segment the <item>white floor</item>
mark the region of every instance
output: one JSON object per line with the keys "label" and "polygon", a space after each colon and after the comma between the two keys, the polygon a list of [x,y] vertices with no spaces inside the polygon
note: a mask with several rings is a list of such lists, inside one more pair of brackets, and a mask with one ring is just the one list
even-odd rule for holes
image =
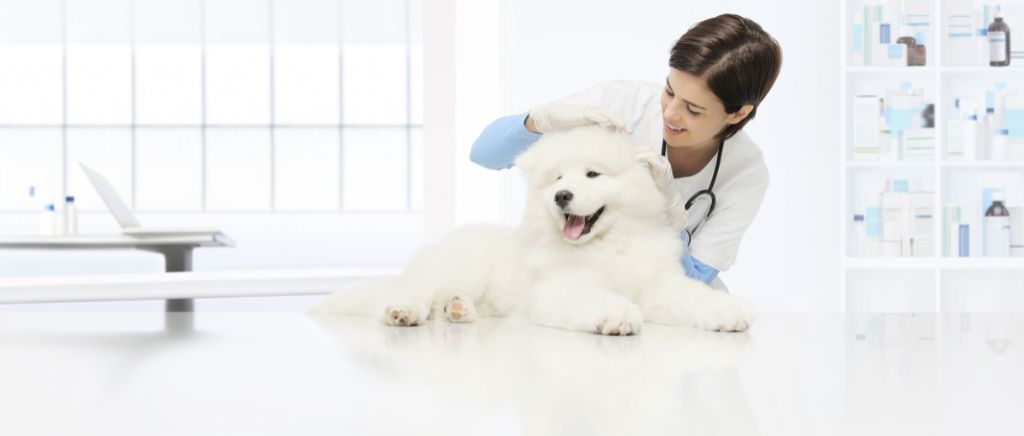
{"label": "white floor", "polygon": [[637,337],[604,337],[545,328],[514,320],[485,320],[468,326],[437,323],[415,328],[388,328],[366,318],[313,319],[294,313],[204,313],[166,316],[156,313],[35,313],[0,313],[0,435],[520,435],[1021,435],[1024,430],[1024,315],[826,315],[762,314],[750,333],[728,334],[650,325]]}

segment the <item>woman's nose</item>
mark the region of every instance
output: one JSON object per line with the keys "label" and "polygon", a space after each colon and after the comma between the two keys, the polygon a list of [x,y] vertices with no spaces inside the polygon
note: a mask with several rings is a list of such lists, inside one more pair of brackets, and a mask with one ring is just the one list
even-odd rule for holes
{"label": "woman's nose", "polygon": [[664,108],[663,113],[663,121],[670,123],[674,125],[678,126],[681,119],[681,114],[679,106],[673,104],[669,104]]}

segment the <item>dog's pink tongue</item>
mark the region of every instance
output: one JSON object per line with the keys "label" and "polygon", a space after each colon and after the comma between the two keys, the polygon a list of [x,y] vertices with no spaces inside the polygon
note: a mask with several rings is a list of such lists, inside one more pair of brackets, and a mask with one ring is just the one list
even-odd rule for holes
{"label": "dog's pink tongue", "polygon": [[585,221],[585,217],[571,215],[570,216],[563,228],[563,237],[572,240],[576,240],[581,236],[584,229]]}

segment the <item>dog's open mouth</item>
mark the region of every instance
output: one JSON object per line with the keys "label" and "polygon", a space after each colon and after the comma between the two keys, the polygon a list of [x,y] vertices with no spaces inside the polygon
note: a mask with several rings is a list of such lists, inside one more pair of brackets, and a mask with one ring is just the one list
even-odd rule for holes
{"label": "dog's open mouth", "polygon": [[593,225],[598,219],[604,210],[604,205],[593,214],[586,216],[581,216],[568,214],[564,214],[565,221],[563,225],[562,234],[564,238],[571,240],[577,240],[583,235],[589,233]]}

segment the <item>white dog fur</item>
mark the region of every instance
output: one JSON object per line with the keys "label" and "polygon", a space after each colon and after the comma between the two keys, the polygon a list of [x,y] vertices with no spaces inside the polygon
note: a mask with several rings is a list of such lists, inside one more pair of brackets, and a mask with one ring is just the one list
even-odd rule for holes
{"label": "white dog fur", "polygon": [[[545,135],[515,159],[528,181],[528,197],[522,223],[518,226],[477,225],[461,227],[439,241],[421,248],[398,277],[369,283],[334,293],[311,310],[311,314],[381,314],[388,325],[413,326],[440,315],[453,322],[470,322],[480,316],[518,316],[543,325],[608,335],[638,334],[644,322],[691,326],[707,330],[742,331],[749,327],[754,313],[745,301],[687,277],[682,266],[683,244],[679,235],[685,216],[665,159],[647,148],[633,146],[626,137],[595,126]],[[586,234],[578,234],[586,227],[565,214],[588,217],[601,212]]]}

